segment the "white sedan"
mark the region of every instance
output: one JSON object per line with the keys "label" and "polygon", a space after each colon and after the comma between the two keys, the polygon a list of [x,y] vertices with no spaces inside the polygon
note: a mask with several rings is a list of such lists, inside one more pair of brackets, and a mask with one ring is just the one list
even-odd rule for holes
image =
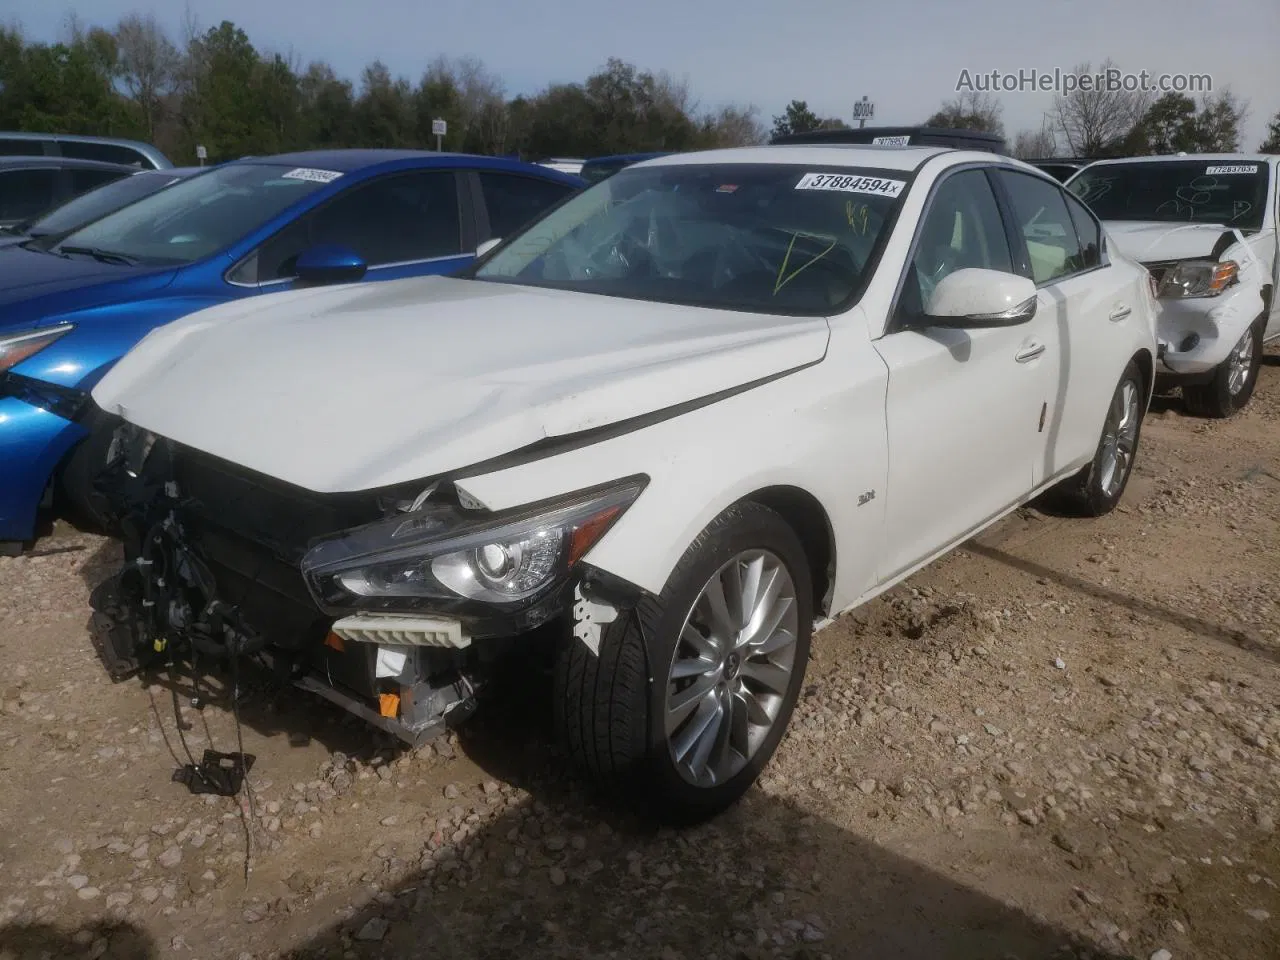
{"label": "white sedan", "polygon": [[814,628],[873,597],[1050,487],[1091,516],[1112,510],[1126,488],[1152,386],[1156,349],[1153,296],[1146,270],[1113,249],[1089,209],[1036,169],[1003,156],[932,148],[774,146],[671,156],[633,166],[568,201],[490,252],[463,275],[291,292],[212,308],[154,331],[98,384],[93,399],[119,422],[101,485],[126,534],[126,565],[95,592],[100,650],[118,675],[170,654],[267,658],[300,684],[412,742],[432,735],[482,704],[495,659],[544,648],[554,663],[556,718],[565,747],[587,769],[668,818],[698,818],[724,808],[753,782],[781,739],[801,687]]}

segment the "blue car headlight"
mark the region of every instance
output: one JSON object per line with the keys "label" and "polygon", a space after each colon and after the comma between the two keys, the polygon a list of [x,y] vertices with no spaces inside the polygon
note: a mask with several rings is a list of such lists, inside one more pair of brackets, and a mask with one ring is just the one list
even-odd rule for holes
{"label": "blue car headlight", "polygon": [[59,339],[75,327],[71,324],[64,324],[59,326],[41,330],[0,336],[0,373],[4,373],[38,353]]}

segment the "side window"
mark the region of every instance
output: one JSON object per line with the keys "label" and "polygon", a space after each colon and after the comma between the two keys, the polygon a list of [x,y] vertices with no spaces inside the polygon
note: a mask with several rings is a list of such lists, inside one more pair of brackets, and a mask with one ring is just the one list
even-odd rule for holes
{"label": "side window", "polygon": [[490,236],[481,238],[481,242],[494,237],[505,239],[575,190],[571,187],[536,178],[502,173],[480,172],[478,176],[489,219]]}
{"label": "side window", "polygon": [[1000,176],[1009,193],[1018,227],[1026,240],[1033,279],[1037,285],[1047,283],[1083,269],[1084,258],[1074,224],[1068,211],[1063,191],[1053,184],[1030,175],[1002,170]]}
{"label": "side window", "polygon": [[356,250],[370,267],[462,254],[456,176],[450,171],[432,171],[390,176],[352,189],[288,226],[264,243],[257,253],[231,276],[235,282],[266,282],[292,277],[297,256],[309,247],[322,244],[342,244]]}
{"label": "side window", "polygon": [[0,137],[0,156],[41,156],[46,154],[46,145],[45,141],[23,138],[6,138]]}
{"label": "side window", "polygon": [[1099,223],[1089,212],[1081,201],[1072,194],[1064,192],[1069,212],[1080,244],[1081,256],[1079,269],[1088,269],[1102,265],[1102,232]]}
{"label": "side window", "polygon": [[54,201],[57,172],[51,169],[22,169],[0,172],[0,221],[18,221],[37,216],[51,207]]}
{"label": "side window", "polygon": [[975,169],[954,174],[945,179],[933,195],[921,223],[915,250],[899,304],[900,316],[907,319],[924,315],[931,295],[939,282],[950,273],[963,268],[983,268],[1013,273],[1011,253],[995,196],[984,171]]}
{"label": "side window", "polygon": [[72,195],[76,195],[121,178],[122,172],[108,170],[74,169],[70,171]]}
{"label": "side window", "polygon": [[136,167],[151,166],[143,163],[143,157],[136,151],[120,145],[91,142],[69,141],[64,140],[59,143],[61,154],[66,157],[93,160],[131,165]]}

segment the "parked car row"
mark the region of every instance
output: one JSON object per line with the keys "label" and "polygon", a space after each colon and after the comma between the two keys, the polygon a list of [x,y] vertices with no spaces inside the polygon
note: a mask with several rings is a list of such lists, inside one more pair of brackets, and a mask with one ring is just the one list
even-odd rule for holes
{"label": "parked car row", "polygon": [[1275,335],[1276,158],[1175,158],[1192,166],[1090,165],[1068,183],[995,150],[929,145],[793,143],[652,157],[627,163],[591,185],[543,166],[489,158],[379,151],[336,151],[241,160],[186,178],[46,244],[35,240],[0,249],[0,451],[17,467],[0,480],[0,537],[27,539],[41,498],[63,498],[122,539],[125,560],[93,593],[95,644],[113,677],[177,659],[233,665],[247,657],[412,744],[462,722],[484,703],[496,665],[511,656],[545,657],[564,749],[603,784],[671,821],[705,818],[733,802],[754,781],[781,740],[802,685],[813,631],[879,594],[1024,503],[1045,495],[1088,517],[1114,510],[1131,476],[1149,398],[1165,382],[1179,383],[1195,410],[1224,416],[1244,406],[1264,339]]}

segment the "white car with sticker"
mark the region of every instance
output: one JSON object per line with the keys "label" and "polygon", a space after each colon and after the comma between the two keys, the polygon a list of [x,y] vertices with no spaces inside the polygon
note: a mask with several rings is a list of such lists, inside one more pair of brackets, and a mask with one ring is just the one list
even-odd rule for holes
{"label": "white car with sticker", "polygon": [[1054,180],[1007,156],[954,150],[781,146],[675,155],[640,163],[579,194],[495,248],[465,275],[297,291],[206,310],[153,332],[100,382],[92,396],[119,423],[101,486],[125,532],[126,564],[94,593],[100,644],[119,659],[267,657],[298,683],[414,743],[464,719],[483,700],[495,660],[545,651],[556,683],[556,721],[566,749],[587,769],[667,818],[705,817],[732,802],[755,779],[779,742],[801,689],[813,630],[878,594],[1038,494],[1051,489],[1093,516],[1114,508],[1130,475],[1155,367],[1154,303],[1145,270],[1108,246],[1098,220]]}
{"label": "white car with sticker", "polygon": [[1189,410],[1201,416],[1228,417],[1247,405],[1256,384],[1264,343],[1280,339],[1280,306],[1274,293],[1280,285],[1280,249],[1276,227],[1280,213],[1280,156],[1234,155],[1180,155],[1097,161],[1074,175],[1066,185],[1102,218],[1114,245],[1146,265],[1158,285],[1160,358],[1158,388],[1180,387]]}

